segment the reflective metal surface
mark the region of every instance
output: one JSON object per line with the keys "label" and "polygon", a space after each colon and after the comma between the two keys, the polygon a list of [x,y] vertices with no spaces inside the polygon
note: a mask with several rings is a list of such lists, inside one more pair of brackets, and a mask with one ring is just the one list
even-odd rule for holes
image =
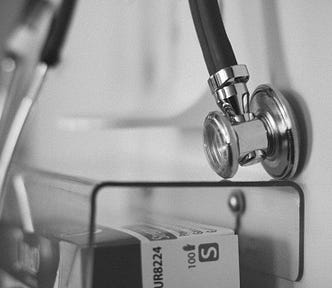
{"label": "reflective metal surface", "polygon": [[230,122],[227,117],[220,112],[215,111],[210,113],[205,120],[204,125],[204,149],[210,165],[215,172],[219,175],[224,178],[230,178],[234,176],[238,169],[239,163],[238,161],[240,154],[238,143],[238,138]]}
{"label": "reflective metal surface", "polygon": [[299,161],[299,153],[300,149],[299,136],[299,132],[296,121],[296,117],[287,101],[280,92],[267,85],[261,85],[253,93],[250,103],[250,110],[254,113],[256,117],[262,120],[266,125],[268,130],[269,144],[265,159],[261,162],[266,171],[274,178],[287,178],[292,177],[296,173]]}
{"label": "reflective metal surface", "polygon": [[247,88],[246,83],[249,79],[249,73],[245,65],[234,65],[236,66],[227,67],[210,76],[208,83],[217,103],[217,104],[226,115],[232,120],[240,122],[244,120],[243,115],[249,112],[249,93]]}
{"label": "reflective metal surface", "polygon": [[210,76],[208,82],[212,93],[214,93],[219,89],[223,87],[227,86],[235,82],[247,82],[249,79],[249,73],[246,65],[241,64],[243,65],[237,65],[225,68],[220,70],[216,73]]}
{"label": "reflective metal surface", "polygon": [[[299,156],[299,141],[298,130],[295,123],[295,117],[290,106],[283,96],[268,85],[261,85],[253,94],[250,104],[250,111],[256,117],[252,120],[239,123],[231,123],[231,120],[220,112],[213,112],[208,115],[204,124],[204,146],[207,157],[211,166],[217,174],[224,178],[230,178],[234,176],[238,169],[239,164],[244,166],[262,161],[264,168],[273,178],[282,179],[294,176],[298,166]],[[251,155],[256,156],[250,159]]]}
{"label": "reflective metal surface", "polygon": [[20,102],[11,124],[8,131],[4,141],[0,155],[0,217],[2,209],[4,193],[5,193],[4,188],[8,170],[10,166],[13,156],[16,147],[23,128],[26,122],[28,116],[30,112],[35,99],[38,94],[46,75],[47,69],[46,65],[41,65],[37,68],[34,80],[27,94],[24,99]]}
{"label": "reflective metal surface", "polygon": [[0,78],[3,101],[0,126],[0,215],[1,215],[4,186],[10,164],[21,133],[32,106],[36,99],[46,75],[47,69],[47,65],[39,63],[41,55],[57,5],[57,1],[37,1],[26,12],[26,14],[10,35],[5,46],[5,56],[1,63],[1,76],[5,78]]}

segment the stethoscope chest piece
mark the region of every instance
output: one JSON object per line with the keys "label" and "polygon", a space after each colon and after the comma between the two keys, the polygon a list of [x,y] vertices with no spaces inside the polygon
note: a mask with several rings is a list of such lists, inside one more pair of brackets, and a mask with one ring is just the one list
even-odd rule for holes
{"label": "stethoscope chest piece", "polygon": [[250,111],[259,119],[263,121],[267,129],[268,141],[268,145],[262,164],[265,169],[273,178],[280,179],[289,178],[293,177],[296,172],[298,167],[300,150],[299,135],[299,130],[296,121],[296,116],[288,101],[285,98],[278,90],[268,85],[261,85],[253,92],[250,103]]}
{"label": "stethoscope chest piece", "polygon": [[204,149],[210,165],[217,174],[224,178],[232,178],[236,173],[239,166],[248,166],[256,163],[261,162],[266,171],[275,179],[283,179],[292,177],[296,172],[298,167],[300,146],[299,141],[299,132],[296,123],[295,114],[287,101],[280,92],[268,85],[261,85],[254,92],[251,97],[249,105],[250,117],[246,120],[237,120],[228,116],[222,111],[216,111],[209,113],[204,122]]}

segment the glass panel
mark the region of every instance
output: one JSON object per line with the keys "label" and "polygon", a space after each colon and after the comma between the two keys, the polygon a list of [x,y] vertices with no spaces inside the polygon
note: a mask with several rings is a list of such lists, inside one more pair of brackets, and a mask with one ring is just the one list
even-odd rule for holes
{"label": "glass panel", "polygon": [[[169,221],[174,218],[203,224],[204,228],[214,224],[222,229],[226,235],[234,233],[226,228],[237,229],[239,234],[241,269],[252,269],[294,281],[301,277],[303,262],[303,197],[301,189],[294,182],[233,182],[229,181],[218,182],[119,183],[121,182],[99,183],[95,181],[75,178],[28,169],[15,167],[11,173],[0,226],[1,271],[0,276],[1,287],[13,287],[19,281],[30,287],[96,287],[96,271],[107,271],[106,275],[125,275],[129,271],[120,270],[121,266],[103,265],[109,255],[112,259],[126,261],[127,249],[120,253],[119,241],[125,241],[135,254],[139,250],[132,248],[139,243],[123,236],[123,229],[131,229],[132,233],[144,234],[137,225],[144,223],[154,223],[158,220]],[[229,195],[239,190],[245,197],[245,210],[240,218],[229,209],[228,204]],[[150,232],[142,238],[171,237],[166,233]],[[104,250],[115,245],[119,254],[108,255]]]}
{"label": "glass panel", "polygon": [[[0,248],[1,252],[0,269],[4,271],[0,276],[0,281],[6,281],[1,287],[19,287],[17,281],[21,282],[28,287],[84,287],[83,285],[77,286],[68,286],[69,276],[74,273],[71,269],[81,248],[89,245],[90,214],[91,208],[91,192],[95,186],[94,182],[81,179],[74,179],[41,172],[34,172],[28,169],[14,169],[10,176],[7,185],[7,194],[5,198],[3,211],[0,223]],[[75,271],[80,278],[82,284],[89,275],[80,271]]]}

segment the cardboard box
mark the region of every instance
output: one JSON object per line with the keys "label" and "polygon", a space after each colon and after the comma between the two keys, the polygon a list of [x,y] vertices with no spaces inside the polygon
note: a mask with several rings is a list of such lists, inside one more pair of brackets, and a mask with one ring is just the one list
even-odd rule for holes
{"label": "cardboard box", "polygon": [[[238,239],[232,230],[219,227],[175,220],[170,221],[151,221],[115,228],[98,227],[95,236],[96,243],[92,250],[83,247],[79,236],[71,235],[72,244],[66,243],[63,251],[79,247],[80,253],[76,254],[81,259],[73,261],[79,266],[71,270],[77,272],[90,270],[91,274],[89,278],[90,285],[80,287],[117,288],[200,288],[204,287],[213,288],[240,288],[239,268]],[[77,287],[77,278],[73,285],[67,287]],[[60,278],[62,273],[68,273],[68,271],[60,272]],[[73,279],[73,275],[67,275],[69,277]]]}

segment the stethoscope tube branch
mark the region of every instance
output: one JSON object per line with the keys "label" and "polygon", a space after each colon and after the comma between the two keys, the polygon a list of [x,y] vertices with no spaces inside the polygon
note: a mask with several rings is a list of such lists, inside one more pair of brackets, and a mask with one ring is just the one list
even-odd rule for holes
{"label": "stethoscope tube branch", "polygon": [[77,0],[63,0],[54,18],[49,35],[41,55],[41,62],[45,63],[50,67],[56,65],[60,60],[61,49],[64,44],[71,22],[74,11],[76,6]]}
{"label": "stethoscope tube branch", "polygon": [[237,65],[237,62],[232,47],[225,30],[217,0],[189,0],[190,7],[192,16],[206,65],[210,75],[214,74],[220,70],[226,67]]}

